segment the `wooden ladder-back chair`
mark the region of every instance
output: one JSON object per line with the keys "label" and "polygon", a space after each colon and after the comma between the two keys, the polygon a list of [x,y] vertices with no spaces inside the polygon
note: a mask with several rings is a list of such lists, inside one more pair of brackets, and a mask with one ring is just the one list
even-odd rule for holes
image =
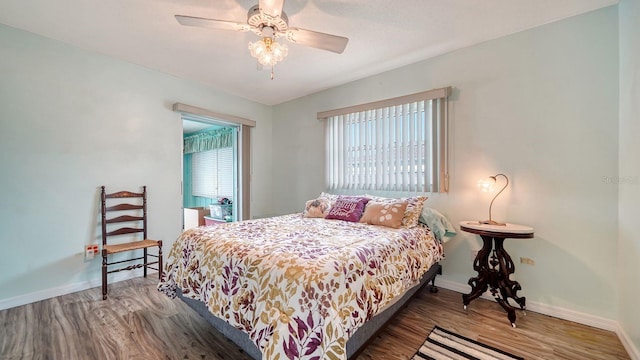
{"label": "wooden ladder-back chair", "polygon": [[[162,240],[152,240],[147,238],[147,200],[146,185],[141,193],[135,193],[123,191],[107,194],[105,190],[105,186],[101,186],[102,241],[102,289],[103,299],[107,300],[107,274],[134,269],[143,267],[144,278],[147,276],[147,268],[157,270],[160,278],[162,275]],[[107,255],[136,250],[143,249],[143,256],[109,263]],[[108,244],[107,238],[123,235],[142,233],[142,239],[113,244]],[[141,260],[142,262],[108,271],[108,266]],[[127,223],[130,227],[125,226],[115,229],[108,229],[108,224],[118,224]],[[151,247],[158,247],[157,255],[151,254],[146,250]],[[156,257],[156,261],[148,262],[148,256]],[[119,216],[106,217],[112,214],[119,214]],[[130,200],[136,204],[122,202]],[[158,265],[155,268],[149,265]]]}

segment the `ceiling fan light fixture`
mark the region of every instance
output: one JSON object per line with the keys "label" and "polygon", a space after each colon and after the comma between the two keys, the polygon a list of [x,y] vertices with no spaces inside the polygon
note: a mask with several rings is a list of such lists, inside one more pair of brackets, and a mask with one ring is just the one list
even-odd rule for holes
{"label": "ceiling fan light fixture", "polygon": [[273,66],[284,59],[288,53],[288,48],[286,44],[281,44],[269,37],[264,37],[263,39],[255,42],[249,42],[248,48],[252,57],[256,58],[259,63],[264,66],[270,66],[272,69],[272,79],[273,77]]}

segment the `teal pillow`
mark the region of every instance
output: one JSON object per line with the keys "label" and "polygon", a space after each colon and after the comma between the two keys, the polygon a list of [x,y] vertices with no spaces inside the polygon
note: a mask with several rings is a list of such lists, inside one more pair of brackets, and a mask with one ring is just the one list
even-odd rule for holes
{"label": "teal pillow", "polygon": [[427,206],[424,206],[421,213],[419,220],[422,223],[428,226],[434,234],[435,238],[444,243],[452,237],[456,235],[456,232],[454,227],[446,217],[436,210]]}

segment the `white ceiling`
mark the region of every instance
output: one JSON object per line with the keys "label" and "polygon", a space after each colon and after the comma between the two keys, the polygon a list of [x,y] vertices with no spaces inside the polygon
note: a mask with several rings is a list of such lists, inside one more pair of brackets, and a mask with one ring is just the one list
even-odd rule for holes
{"label": "white ceiling", "polygon": [[342,55],[289,43],[289,56],[275,67],[275,80],[270,80],[269,70],[257,71],[255,59],[250,57],[247,47],[248,42],[258,39],[256,34],[180,26],[174,18],[176,14],[245,22],[247,10],[258,0],[0,0],[0,23],[15,27],[180,77],[197,81],[221,90],[269,105],[276,104],[341,84],[435,56],[460,48],[617,3],[617,0],[288,0],[283,7],[292,26],[349,37],[350,41]]}

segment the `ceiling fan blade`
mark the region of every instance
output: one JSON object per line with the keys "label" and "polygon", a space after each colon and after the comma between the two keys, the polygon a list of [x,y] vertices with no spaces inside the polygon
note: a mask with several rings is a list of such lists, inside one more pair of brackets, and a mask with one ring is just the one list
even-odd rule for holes
{"label": "ceiling fan blade", "polygon": [[289,28],[286,32],[286,38],[291,42],[299,44],[329,51],[340,54],[344,51],[349,40],[348,38],[304,29],[296,28]]}
{"label": "ceiling fan blade", "polygon": [[280,17],[283,9],[284,4],[284,0],[259,0],[259,7],[262,11],[264,13],[270,16],[275,17]]}
{"label": "ceiling fan blade", "polygon": [[248,31],[252,29],[248,24],[230,21],[211,19],[195,17],[180,15],[175,15],[176,20],[182,25],[188,26],[201,27],[223,30],[244,31]]}

